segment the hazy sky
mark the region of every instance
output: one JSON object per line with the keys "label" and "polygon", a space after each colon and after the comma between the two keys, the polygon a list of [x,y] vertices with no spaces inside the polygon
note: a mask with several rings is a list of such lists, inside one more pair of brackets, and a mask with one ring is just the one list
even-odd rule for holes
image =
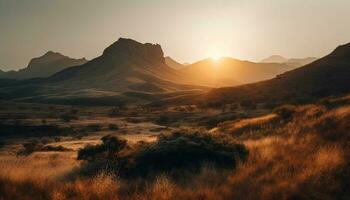
{"label": "hazy sky", "polygon": [[166,54],[181,62],[191,62],[210,56],[227,56],[256,61],[273,54],[278,54],[290,57],[322,56],[333,50],[338,45],[350,42],[350,0],[180,0],[43,0],[0,0],[0,69],[15,69],[26,66],[30,58],[39,56],[50,50],[57,51],[72,57],[85,57],[90,59],[100,55],[104,48],[115,41],[120,37],[132,38],[139,41],[157,43],[161,44]]}

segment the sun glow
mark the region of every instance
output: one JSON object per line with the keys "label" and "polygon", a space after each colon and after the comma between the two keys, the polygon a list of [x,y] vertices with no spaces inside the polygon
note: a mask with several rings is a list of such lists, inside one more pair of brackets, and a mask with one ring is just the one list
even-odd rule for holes
{"label": "sun glow", "polygon": [[208,57],[212,59],[214,61],[219,61],[221,59],[223,54],[221,50],[220,49],[222,48],[213,48],[209,51],[208,52]]}
{"label": "sun glow", "polygon": [[222,57],[217,55],[213,55],[212,54],[211,59],[215,61],[219,61],[221,58]]}

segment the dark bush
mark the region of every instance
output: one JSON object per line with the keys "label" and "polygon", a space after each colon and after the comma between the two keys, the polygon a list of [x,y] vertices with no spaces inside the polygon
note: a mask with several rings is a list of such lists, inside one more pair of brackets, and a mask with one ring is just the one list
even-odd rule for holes
{"label": "dark bush", "polygon": [[89,145],[84,148],[79,150],[77,159],[86,161],[80,170],[80,175],[88,176],[95,175],[102,171],[110,171],[108,172],[119,174],[121,168],[128,165],[123,161],[127,159],[119,155],[122,150],[128,146],[126,140],[123,140],[116,137],[109,136],[105,136],[101,138],[103,144],[95,145]]}
{"label": "dark bush", "polygon": [[109,124],[108,126],[109,130],[115,130],[113,131],[118,130],[119,130],[119,126],[116,124]]}
{"label": "dark bush", "polygon": [[102,128],[103,127],[99,124],[89,124],[91,125],[87,125],[85,128],[85,131],[90,132],[96,132],[101,130]]}
{"label": "dark bush", "polygon": [[275,109],[274,112],[279,115],[282,119],[286,120],[291,118],[295,112],[295,106],[291,105],[284,105],[282,106],[281,106]]}
{"label": "dark bush", "polygon": [[109,111],[108,112],[108,116],[112,117],[116,117],[121,115],[120,109],[118,108],[113,108]]}
{"label": "dark bush", "polygon": [[217,136],[207,133],[175,133],[168,135],[162,135],[159,137],[157,142],[145,145],[133,154],[135,164],[131,170],[132,174],[144,175],[155,174],[165,172],[170,172],[174,170],[197,170],[206,163],[214,164],[216,167],[225,168],[232,168],[236,166],[237,162],[245,160],[248,154],[248,150],[243,145],[234,143],[231,139],[223,135]]}
{"label": "dark bush", "polygon": [[17,152],[18,155],[27,156],[31,154],[36,151],[40,151],[42,149],[43,145],[43,144],[36,140],[33,140],[33,141],[22,144],[22,149]]}
{"label": "dark bush", "polygon": [[161,125],[165,125],[169,124],[170,120],[168,116],[164,115],[162,115],[158,117],[155,121],[157,124]]}
{"label": "dark bush", "polygon": [[110,170],[120,176],[134,177],[147,176],[153,176],[162,173],[177,174],[186,171],[198,172],[203,165],[210,163],[219,168],[226,168],[231,169],[235,167],[237,163],[246,159],[248,155],[248,151],[245,146],[234,142],[228,136],[218,135],[214,135],[207,133],[174,133],[172,134],[159,136],[157,142],[149,143],[139,143],[130,147],[126,141],[115,137],[107,136],[102,138],[103,144],[92,146],[87,146],[83,149],[79,150],[78,155],[78,159],[87,161],[82,169],[81,173],[90,175],[98,173],[101,170]]}
{"label": "dark bush", "polygon": [[96,145],[89,145],[84,148],[79,150],[77,159],[80,160],[88,160],[90,161],[98,159],[113,159],[118,157],[118,153],[124,148],[127,146],[127,141],[116,137],[113,137],[109,135],[108,135],[101,138],[102,142],[102,144]]}
{"label": "dark bush", "polygon": [[240,102],[240,106],[247,109],[256,109],[256,105],[253,101],[249,100],[244,100]]}
{"label": "dark bush", "polygon": [[4,149],[5,143],[6,142],[1,141],[0,142],[0,151],[3,147]]}
{"label": "dark bush", "polygon": [[61,115],[60,116],[61,120],[65,122],[70,122],[71,120],[75,120],[78,118],[76,116],[66,113]]}
{"label": "dark bush", "polygon": [[60,151],[58,152],[72,151],[71,149],[64,147],[60,145],[59,146],[55,146],[47,145],[48,146],[44,146],[38,151]]}
{"label": "dark bush", "polygon": [[238,119],[236,118],[241,117],[234,114],[222,114],[220,115],[210,116],[200,119],[198,125],[203,126],[205,126],[207,128],[213,128],[217,126],[218,124],[223,122]]}
{"label": "dark bush", "polygon": [[77,109],[71,109],[70,112],[70,114],[74,115],[78,114],[79,110]]}

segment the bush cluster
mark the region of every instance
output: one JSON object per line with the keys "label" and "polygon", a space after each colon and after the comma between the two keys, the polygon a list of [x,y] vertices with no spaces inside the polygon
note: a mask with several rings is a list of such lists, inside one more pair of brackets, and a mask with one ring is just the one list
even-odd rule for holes
{"label": "bush cluster", "polygon": [[166,135],[161,135],[156,142],[148,143],[140,143],[134,146],[128,145],[126,141],[116,137],[106,136],[102,138],[102,144],[93,146],[88,146],[78,152],[78,159],[87,161],[83,170],[88,170],[89,174],[94,173],[98,173],[98,170],[112,169],[116,173],[121,176],[155,176],[161,173],[173,173],[180,172],[184,170],[197,171],[204,165],[209,163],[219,168],[234,168],[238,162],[243,161],[248,157],[248,151],[244,145],[235,143],[228,137],[220,135],[216,136],[208,133],[183,133],[178,132]]}

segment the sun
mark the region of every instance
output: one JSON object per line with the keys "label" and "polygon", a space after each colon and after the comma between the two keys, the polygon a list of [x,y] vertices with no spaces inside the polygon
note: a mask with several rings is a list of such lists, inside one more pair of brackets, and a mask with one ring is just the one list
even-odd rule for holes
{"label": "sun", "polygon": [[211,52],[210,58],[214,61],[218,61],[222,58],[221,54],[217,52],[213,52],[212,54]]}
{"label": "sun", "polygon": [[211,48],[208,52],[208,54],[207,54],[209,58],[213,61],[218,62],[216,61],[220,61],[220,58],[221,60],[223,54],[222,53],[221,49],[219,48]]}
{"label": "sun", "polygon": [[221,58],[221,56],[216,55],[212,55],[214,56],[211,56],[211,59],[215,61],[219,61]]}

